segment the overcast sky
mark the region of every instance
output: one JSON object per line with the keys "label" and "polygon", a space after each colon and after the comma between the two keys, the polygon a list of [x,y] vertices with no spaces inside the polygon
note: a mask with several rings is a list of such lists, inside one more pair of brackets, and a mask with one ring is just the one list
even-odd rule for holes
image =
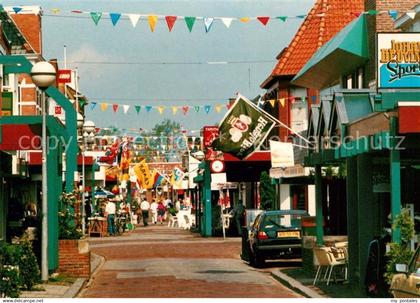
{"label": "overcast sky", "polygon": [[[263,92],[259,86],[267,77],[275,65],[275,57],[290,41],[303,19],[271,20],[265,28],[256,20],[246,24],[234,21],[228,30],[220,20],[215,21],[209,33],[205,33],[203,21],[197,20],[190,34],[183,20],[178,20],[169,34],[165,20],[158,20],[154,34],[150,30],[147,20],[140,20],[135,29],[128,19],[123,19],[114,27],[109,19],[102,19],[96,27],[91,18],[65,18],[70,10],[168,15],[218,17],[293,16],[306,14],[313,4],[314,0],[255,0],[247,1],[225,0],[117,0],[113,1],[97,0],[82,0],[44,1],[40,0],[10,1],[2,1],[3,6],[30,5],[39,5],[44,9],[43,28],[44,58],[63,60],[63,46],[67,45],[67,60],[70,67],[78,67],[80,76],[80,88],[90,101],[124,104],[132,106],[127,116],[121,111],[115,115],[110,108],[103,113],[98,105],[93,111],[86,109],[87,117],[95,122],[98,127],[116,126],[120,128],[140,128],[149,129],[166,117],[178,121],[188,130],[198,130],[204,125],[212,125],[220,121],[226,110],[217,113],[213,110],[207,115],[202,108],[198,114],[192,109],[184,116],[181,109],[174,117],[170,106],[226,104],[229,97],[233,97],[237,91],[251,99]],[[133,64],[140,63],[183,62],[270,61],[257,63],[217,64]],[[155,110],[147,114],[143,108],[138,116],[133,105],[162,105],[168,107],[162,116]],[[95,61],[110,62],[115,64],[99,64],[73,63],[77,61]],[[53,8],[62,9],[58,17],[50,16]]]}

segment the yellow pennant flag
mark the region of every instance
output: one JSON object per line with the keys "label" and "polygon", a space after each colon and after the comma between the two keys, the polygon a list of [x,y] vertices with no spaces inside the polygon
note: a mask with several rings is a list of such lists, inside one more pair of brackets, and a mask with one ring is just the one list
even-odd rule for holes
{"label": "yellow pennant flag", "polygon": [[250,18],[248,17],[243,17],[238,20],[241,22],[246,23],[250,21]]}
{"label": "yellow pennant flag", "polygon": [[279,100],[281,104],[282,107],[286,106],[285,105],[285,98],[280,98],[280,100]]}
{"label": "yellow pennant flag", "polygon": [[158,106],[157,108],[160,114],[163,114],[164,109],[165,111],[165,106]]}
{"label": "yellow pennant flag", "polygon": [[148,17],[149,25],[152,32],[154,32],[154,30],[158,20],[158,17],[155,15],[151,15],[149,16]]}
{"label": "yellow pennant flag", "polygon": [[172,106],[172,111],[173,115],[177,115],[176,114],[178,110],[178,107],[174,106]]}
{"label": "yellow pennant flag", "polygon": [[55,14],[56,14],[60,13],[60,9],[58,8],[55,8],[51,9],[51,12]]}
{"label": "yellow pennant flag", "polygon": [[151,189],[153,186],[153,179],[151,175],[147,164],[145,160],[140,161],[142,162],[136,164],[133,169],[136,176],[139,182],[140,186],[144,188],[145,189]]}
{"label": "yellow pennant flag", "polygon": [[277,100],[273,99],[268,101],[270,102],[270,103],[273,108],[275,107],[275,101]]}
{"label": "yellow pennant flag", "polygon": [[221,110],[222,108],[222,106],[218,104],[218,105],[215,106],[215,109],[218,114]]}
{"label": "yellow pennant flag", "polygon": [[108,107],[108,104],[106,103],[101,103],[101,109],[102,111],[106,111]]}

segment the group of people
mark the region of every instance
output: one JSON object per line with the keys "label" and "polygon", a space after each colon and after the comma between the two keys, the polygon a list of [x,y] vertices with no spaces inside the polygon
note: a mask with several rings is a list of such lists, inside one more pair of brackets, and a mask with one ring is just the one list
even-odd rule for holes
{"label": "group of people", "polygon": [[146,226],[148,225],[149,217],[149,213],[151,214],[152,224],[163,223],[167,218],[167,212],[171,215],[175,216],[178,211],[183,209],[187,207],[184,203],[182,199],[178,199],[174,205],[170,199],[165,199],[153,198],[152,203],[149,202],[144,195],[143,197],[139,198],[138,200],[137,223],[140,224],[143,219],[143,225]]}

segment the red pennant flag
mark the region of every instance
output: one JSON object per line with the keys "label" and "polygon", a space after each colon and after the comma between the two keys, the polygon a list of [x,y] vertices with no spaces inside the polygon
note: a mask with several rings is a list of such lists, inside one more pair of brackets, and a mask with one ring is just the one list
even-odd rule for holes
{"label": "red pennant flag", "polygon": [[232,104],[227,104],[226,106],[228,110],[231,108]]}
{"label": "red pennant flag", "polygon": [[185,116],[187,114],[189,110],[189,106],[183,106],[182,109]]}
{"label": "red pennant flag", "polygon": [[352,13],[355,17],[359,17],[361,14],[361,12],[352,12]]}
{"label": "red pennant flag", "polygon": [[289,99],[293,105],[294,102],[295,104],[295,98],[296,97],[293,96],[289,97]]}
{"label": "red pennant flag", "polygon": [[266,26],[270,19],[270,17],[257,17],[258,20],[265,26]]}
{"label": "red pennant flag", "polygon": [[79,14],[83,13],[81,10],[73,10],[70,12]]}
{"label": "red pennant flag", "polygon": [[119,105],[118,104],[114,104],[112,105],[114,113],[116,113],[118,110]]}
{"label": "red pennant flag", "polygon": [[177,20],[177,16],[165,16],[165,17],[168,27],[170,33],[172,29],[176,20]]}

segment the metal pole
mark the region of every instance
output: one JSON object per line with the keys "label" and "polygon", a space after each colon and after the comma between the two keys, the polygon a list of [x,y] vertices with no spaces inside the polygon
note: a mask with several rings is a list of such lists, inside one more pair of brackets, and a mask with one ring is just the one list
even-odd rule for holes
{"label": "metal pole", "polygon": [[91,194],[91,203],[92,211],[93,209],[96,214],[97,208],[95,204],[95,170],[96,162],[94,161],[92,165],[92,177]]}
{"label": "metal pole", "polygon": [[82,177],[83,175],[82,184],[82,207],[81,211],[82,217],[82,234],[85,235],[85,146],[86,148],[85,142],[83,142],[82,159]]}
{"label": "metal pole", "polygon": [[43,211],[42,220],[41,259],[41,277],[43,281],[48,281],[49,274],[48,273],[48,200],[47,194],[48,190],[47,185],[47,141],[46,112],[46,102],[45,93],[43,90],[41,95],[42,119],[42,213]]}

